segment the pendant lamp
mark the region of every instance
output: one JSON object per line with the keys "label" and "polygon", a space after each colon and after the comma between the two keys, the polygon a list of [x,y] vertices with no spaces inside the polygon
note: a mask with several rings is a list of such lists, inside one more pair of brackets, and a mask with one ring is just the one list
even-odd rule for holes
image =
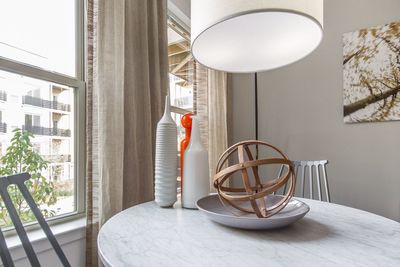
{"label": "pendant lamp", "polygon": [[202,64],[212,69],[236,73],[245,73],[266,71],[284,66],[299,60],[311,53],[320,44],[323,34],[323,0],[191,0],[191,37],[192,53],[195,59]]}

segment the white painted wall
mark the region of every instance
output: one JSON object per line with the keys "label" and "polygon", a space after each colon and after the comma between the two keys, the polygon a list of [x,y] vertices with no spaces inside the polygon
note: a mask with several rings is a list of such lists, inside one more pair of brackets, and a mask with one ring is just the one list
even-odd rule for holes
{"label": "white painted wall", "polygon": [[[83,238],[67,244],[62,245],[62,248],[68,259],[72,267],[85,267],[85,239]],[[54,251],[51,249],[38,253],[38,257],[40,262],[42,266],[51,267],[63,267]],[[29,267],[31,266],[27,258],[25,257],[18,260],[14,261],[15,267]]]}
{"label": "white painted wall", "polygon": [[[85,222],[85,218],[76,220],[53,226],[51,228],[70,263],[72,267],[85,267]],[[45,237],[43,232],[41,230],[29,231],[28,236],[32,243],[34,249],[42,266],[47,267],[63,267],[60,262],[51,245]],[[6,237],[7,244],[10,249],[10,252],[16,267],[29,267],[31,266],[17,236]],[[1,263],[0,266],[4,266]]]}
{"label": "white painted wall", "polygon": [[[330,162],[327,168],[333,202],[373,212],[400,221],[400,173],[398,168],[400,157],[400,122],[349,124],[343,124],[343,104],[342,93],[343,89],[342,66],[342,34],[348,32],[368,27],[382,25],[400,19],[400,0],[325,0],[324,29],[324,38],[322,44],[312,55],[292,65],[268,72],[259,73],[259,85],[260,139],[270,142],[283,149],[291,159],[328,159]],[[232,105],[233,109],[232,130],[232,142],[254,138],[254,75],[241,75],[232,76]]]}

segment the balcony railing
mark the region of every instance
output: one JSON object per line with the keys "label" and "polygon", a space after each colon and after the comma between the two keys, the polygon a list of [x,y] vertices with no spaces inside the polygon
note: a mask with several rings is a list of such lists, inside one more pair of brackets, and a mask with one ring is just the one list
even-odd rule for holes
{"label": "balcony railing", "polygon": [[47,161],[54,163],[60,163],[71,162],[71,155],[61,154],[59,155],[43,155],[43,158]]}
{"label": "balcony railing", "polygon": [[7,101],[7,93],[4,91],[0,90],[0,100],[3,101]]}
{"label": "balcony railing", "polygon": [[71,111],[71,106],[68,104],[61,103],[57,101],[51,101],[26,95],[24,96],[23,97],[23,104],[27,104],[40,107],[51,109],[59,110],[69,112]]}
{"label": "balcony railing", "polygon": [[5,133],[7,133],[7,124],[5,123],[0,123],[0,132]]}
{"label": "balcony railing", "polygon": [[70,137],[71,135],[71,130],[67,129],[52,128],[48,128],[39,126],[36,126],[24,125],[23,128],[24,131],[28,131],[36,135],[58,136],[65,137]]}
{"label": "balcony railing", "polygon": [[191,96],[184,96],[186,97],[182,97],[174,99],[174,106],[180,107],[184,107],[192,104],[192,101],[193,97]]}

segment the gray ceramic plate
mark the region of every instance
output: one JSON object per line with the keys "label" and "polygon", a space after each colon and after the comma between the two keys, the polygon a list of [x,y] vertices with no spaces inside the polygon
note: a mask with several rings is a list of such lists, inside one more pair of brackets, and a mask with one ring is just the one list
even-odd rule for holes
{"label": "gray ceramic plate", "polygon": [[[296,199],[292,198],[284,209],[278,213],[268,218],[259,218],[254,214],[242,213],[242,216],[236,216],[222,204],[217,194],[213,194],[203,198],[197,201],[197,207],[208,216],[208,218],[216,222],[227,226],[236,228],[258,230],[280,228],[291,224],[302,218],[310,209],[308,205]],[[268,195],[266,199],[267,206],[271,206],[278,202],[283,197],[278,195]]]}

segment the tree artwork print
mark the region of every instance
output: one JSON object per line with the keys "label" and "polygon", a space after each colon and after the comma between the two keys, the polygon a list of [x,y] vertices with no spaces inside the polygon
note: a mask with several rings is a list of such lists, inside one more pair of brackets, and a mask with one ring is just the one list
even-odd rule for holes
{"label": "tree artwork print", "polygon": [[400,21],[381,26],[370,28],[343,34],[343,63],[344,95],[343,99],[344,103],[344,122],[348,123],[389,121],[394,120],[400,120]]}

